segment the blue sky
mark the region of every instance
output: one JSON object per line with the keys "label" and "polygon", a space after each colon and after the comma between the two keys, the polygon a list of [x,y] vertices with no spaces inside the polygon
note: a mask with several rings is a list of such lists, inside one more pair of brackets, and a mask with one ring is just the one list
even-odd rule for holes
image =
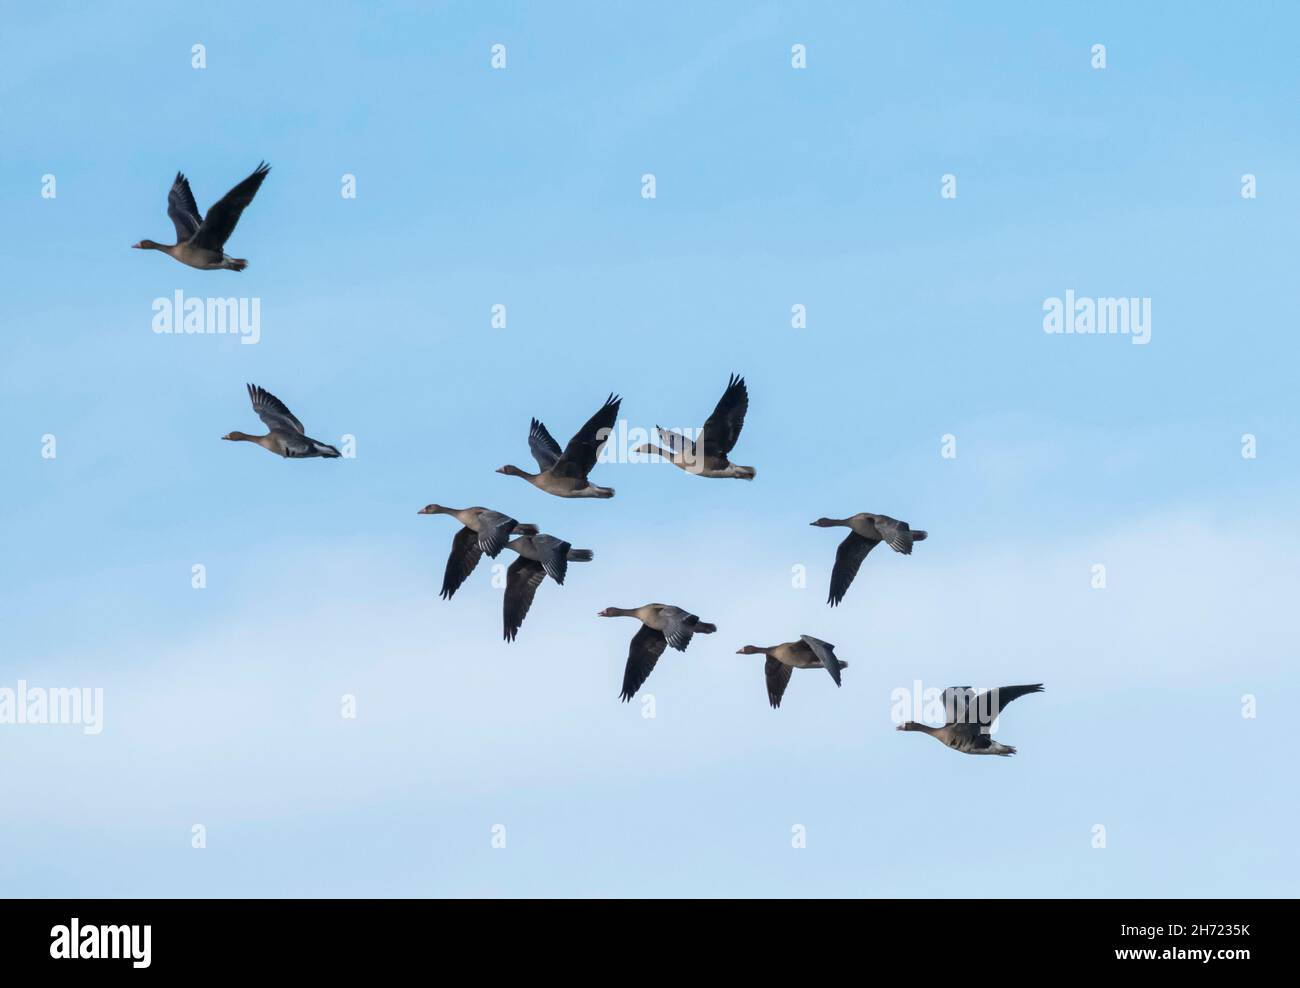
{"label": "blue sky", "polygon": [[[6,218],[0,507],[0,683],[103,688],[105,729],[0,724],[0,890],[11,895],[494,895],[1267,896],[1296,892],[1287,699],[1296,688],[1297,453],[1293,270],[1298,197],[1294,12],[1282,3],[1235,10],[1113,3],[1072,7],[867,4],[564,5],[476,4],[312,7],[231,3],[218,8],[13,8],[0,41],[0,201]],[[662,464],[603,463],[593,478],[619,491],[613,501],[561,501],[492,470],[527,460],[530,415],[564,441],[613,389],[630,427],[701,424],[734,370],[749,380],[751,408],[735,457],[759,469],[754,483],[696,480]],[[484,564],[451,604],[436,599],[454,524],[414,513],[427,502],[497,507],[597,553],[561,587],[544,585],[516,644],[500,642],[500,597]],[[1021,749],[1016,759],[968,758],[892,729],[890,694],[914,683],[1048,684],[1007,711],[997,736]],[[172,236],[164,196],[180,168],[203,210],[264,158],[274,169],[228,245],[246,272],[198,272],[128,245]],[[595,619],[598,608],[653,600],[686,605],[721,630],[662,660],[648,684],[657,716],[616,702],[632,622]],[[838,537],[807,522],[863,510],[890,513],[932,533],[911,558],[873,552],[840,609],[824,603]],[[356,436],[355,460],[284,462],[219,436],[256,427],[244,382],[271,389],[325,442]],[[151,303],[175,293],[261,299],[261,340],[153,334]],[[1042,303],[1065,294],[1151,298],[1152,340],[1044,334]],[[779,712],[767,708],[760,659],[732,653],[803,634],[830,640],[850,665],[837,692],[824,675],[797,671]],[[807,45],[807,69],[790,68],[794,43]],[[488,64],[495,43],[507,45],[507,69]],[[507,328],[490,327],[492,305],[507,305]]]}

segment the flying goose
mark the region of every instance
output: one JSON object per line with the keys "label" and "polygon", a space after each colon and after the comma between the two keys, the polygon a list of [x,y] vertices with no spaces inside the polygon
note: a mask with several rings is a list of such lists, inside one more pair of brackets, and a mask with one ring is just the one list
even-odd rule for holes
{"label": "flying goose", "polygon": [[341,455],[335,447],[306,436],[302,424],[278,398],[259,386],[248,384],[247,389],[254,411],[270,431],[265,436],[253,436],[235,430],[222,437],[224,440],[253,442],[284,458],[301,458],[312,457],[337,458]]}
{"label": "flying goose", "polygon": [[536,525],[519,523],[514,519],[501,513],[480,506],[456,509],[429,503],[417,513],[424,515],[445,514],[456,518],[463,526],[455,535],[447,562],[440,597],[449,600],[473,571],[484,553],[494,559],[506,544],[510,534],[535,536],[540,532]]}
{"label": "flying goose", "polygon": [[907,523],[887,516],[862,512],[845,519],[821,518],[809,524],[818,527],[849,527],[852,531],[839,545],[831,579],[828,603],[833,607],[841,602],[867,554],[882,540],[897,552],[911,555],[913,543],[927,539],[927,532],[911,530]]}
{"label": "flying goose", "polygon": [[968,686],[946,688],[942,694],[946,715],[946,724],[939,728],[910,721],[898,725],[897,730],[926,733],[959,752],[977,755],[996,755],[1009,756],[1016,753],[1017,748],[993,741],[988,733],[1003,708],[1017,697],[1044,691],[1042,683],[996,688],[977,694]]}
{"label": "flying goose", "polygon": [[684,653],[694,633],[711,634],[717,631],[716,625],[700,621],[699,617],[676,606],[653,603],[636,608],[608,607],[598,612],[598,616],[607,617],[623,616],[636,618],[643,623],[630,644],[620,699],[626,703],[635,695],[647,678],[668,644]]}
{"label": "flying goose", "polygon": [[708,478],[735,478],[753,480],[756,474],[755,468],[731,463],[727,457],[735,445],[742,429],[748,405],[748,393],[744,378],[738,375],[731,375],[727,388],[701,430],[697,441],[692,441],[680,433],[655,426],[660,438],[668,446],[666,450],[652,444],[640,445],[635,452],[655,454],[687,472]]}
{"label": "flying goose", "polygon": [[782,643],[776,646],[766,647],[747,645],[738,650],[737,654],[762,654],[766,656],[765,671],[769,702],[773,709],[778,708],[791,676],[793,669],[826,668],[838,688],[841,684],[840,670],[849,664],[836,658],[833,645],[811,636],[801,635],[799,641]]}
{"label": "flying goose", "polygon": [[515,640],[539,586],[548,574],[557,584],[563,585],[569,561],[586,562],[595,558],[591,550],[573,549],[569,543],[547,534],[523,535],[506,543],[505,547],[518,553],[519,557],[508,569],[503,605],[504,637],[507,642]]}
{"label": "flying goose", "polygon": [[621,398],[611,393],[605,403],[572,438],[562,452],[558,444],[539,420],[532,418],[529,435],[529,447],[542,472],[531,474],[511,464],[501,467],[495,472],[522,477],[546,493],[567,498],[612,498],[615,490],[590,484],[588,476],[617,419]]}
{"label": "flying goose", "polygon": [[200,214],[186,177],[178,172],[168,195],[167,212],[175,227],[177,242],[171,246],[146,239],[134,244],[133,248],[158,250],[189,266],[203,270],[226,269],[241,272],[247,265],[246,259],[232,258],[224,253],[224,245],[232,233],[244,209],[250,204],[270,169],[263,161],[253,173],[233,188],[211,207],[206,218]]}

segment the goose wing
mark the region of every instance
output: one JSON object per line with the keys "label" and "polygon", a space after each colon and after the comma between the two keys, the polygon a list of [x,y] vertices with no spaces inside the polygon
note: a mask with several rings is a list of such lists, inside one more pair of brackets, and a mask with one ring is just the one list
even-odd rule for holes
{"label": "goose wing", "polygon": [[507,570],[507,579],[503,605],[504,637],[507,642],[514,640],[530,608],[537,589],[544,580],[546,573],[541,563],[520,556]]}
{"label": "goose wing", "polygon": [[477,535],[477,544],[479,549],[491,558],[495,558],[506,544],[510,535],[518,524],[516,520],[499,512],[484,509],[478,516],[479,531]]}
{"label": "goose wing", "polygon": [[[874,526],[891,549],[903,554],[911,554],[914,537],[908,523],[884,516],[877,516],[874,521]],[[919,533],[923,538],[925,533]]]}
{"label": "goose wing", "polygon": [[478,565],[482,554],[479,536],[467,527],[463,527],[455,534],[445,570],[443,584],[440,595],[443,599],[450,599]]}
{"label": "goose wing", "polygon": [[665,446],[669,451],[688,455],[693,455],[695,451],[695,443],[688,439],[679,432],[665,429],[660,426],[656,426],[656,430]]}
{"label": "goose wing", "polygon": [[959,687],[950,687],[943,690],[941,697],[945,713],[945,722],[947,726],[966,724],[969,719],[968,709],[971,701],[976,694],[969,685]]}
{"label": "goose wing", "polygon": [[561,456],[561,450],[558,444],[540,420],[535,418],[531,420],[529,436],[529,445],[531,453],[542,471],[550,470]]}
{"label": "goose wing", "polygon": [[263,161],[252,174],[238,184],[209,209],[207,216],[201,223],[193,238],[193,243],[197,246],[217,251],[223,250],[225,244],[232,233],[245,208],[250,204],[269,171],[269,166]]}
{"label": "goose wing", "polygon": [[809,647],[825,669],[829,672],[837,687],[841,685],[840,663],[834,654],[834,646],[817,638],[807,635],[801,635],[801,640]]}
{"label": "goose wing", "polygon": [[301,434],[281,432],[277,437],[284,451],[284,455],[289,458],[306,458],[331,455],[324,450],[332,450],[334,457],[338,455],[336,450],[316,440]]}
{"label": "goose wing", "polygon": [[774,709],[779,708],[781,700],[791,677],[792,667],[788,666],[774,658],[768,656],[765,666],[766,683],[770,705]]}
{"label": "goose wing", "polygon": [[1029,684],[994,688],[978,694],[970,687],[951,687],[943,691],[942,698],[948,725],[960,725],[978,732],[982,728],[990,727],[1008,703],[1022,696],[1043,691],[1043,684]]}
{"label": "goose wing", "polygon": [[254,411],[267,427],[272,430],[278,429],[282,431],[304,435],[305,431],[303,426],[290,411],[285,404],[272,394],[259,386],[248,384],[247,389]]}
{"label": "goose wing", "polygon": [[743,426],[749,399],[746,385],[742,376],[732,375],[729,379],[729,384],[711,416],[706,421],[700,434],[700,444],[705,455],[725,456],[734,448]]}
{"label": "goose wing", "polygon": [[851,532],[838,547],[832,574],[828,602],[833,607],[841,602],[858,571],[862,562],[878,542],[863,537],[855,532]]}
{"label": "goose wing", "polygon": [[987,724],[991,725],[997,718],[1002,710],[1011,702],[1019,697],[1044,691],[1043,683],[1035,684],[1014,685],[991,689],[980,695],[978,701],[981,708],[981,714],[988,717]]}
{"label": "goose wing", "polygon": [[667,642],[663,633],[646,625],[642,625],[630,643],[620,699],[625,702],[630,701],[646,680],[666,648]]}
{"label": "goose wing", "polygon": [[546,573],[559,584],[563,585],[567,569],[568,554],[572,544],[547,534],[540,534],[532,538],[532,544]]}
{"label": "goose wing", "polygon": [[202,216],[195,202],[188,180],[182,173],[178,172],[168,195],[167,213],[174,225],[178,244],[189,241],[200,228],[202,221]]}
{"label": "goose wing", "polygon": [[664,625],[662,630],[668,645],[677,650],[685,652],[695,632],[707,634],[716,632],[716,626],[701,622],[700,617],[675,606],[665,606],[660,609],[660,616]]}
{"label": "goose wing", "polygon": [[553,472],[560,476],[585,479],[597,461],[598,456],[617,420],[621,398],[611,393],[604,404],[571,439],[554,465]]}

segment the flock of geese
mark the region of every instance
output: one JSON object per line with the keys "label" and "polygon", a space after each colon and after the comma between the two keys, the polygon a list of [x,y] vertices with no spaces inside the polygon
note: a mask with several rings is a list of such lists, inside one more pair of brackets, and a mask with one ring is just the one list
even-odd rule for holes
{"label": "flock of geese", "polygon": [[[594,554],[499,511],[479,506],[458,509],[430,503],[419,514],[452,516],[460,526],[453,539],[439,596],[450,601],[486,554],[491,560],[507,549],[517,556],[508,568],[503,605],[504,640],[514,641],[546,577],[563,586],[569,562],[590,562]],[[167,212],[175,227],[177,242],[169,246],[145,239],[132,246],[162,251],[181,263],[204,270],[244,270],[248,261],[226,255],[224,246],[270,170],[264,162],[201,216],[185,175],[178,173],[168,195]],[[496,472],[521,478],[546,494],[566,498],[613,498],[615,489],[594,484],[589,477],[618,418],[621,399],[613,393],[562,448],[539,419],[531,420],[527,443],[539,470],[535,474],[508,463]],[[730,461],[748,411],[749,393],[743,377],[735,374],[696,438],[655,426],[662,445],[640,445],[634,452],[657,456],[690,474],[705,478],[754,480],[757,470]],[[605,607],[597,616],[635,618],[640,624],[629,645],[620,699],[628,702],[639,692],[667,647],[684,653],[695,634],[715,634],[717,627],[682,607],[652,602],[639,607]],[[1002,708],[1017,697],[1043,691],[1042,683],[1002,687],[977,693],[969,687],[952,687],[943,692],[946,722],[941,728],[910,721],[899,725],[897,730],[927,733],[955,751],[970,754],[1012,755],[1017,749],[991,740],[988,730]],[[845,527],[851,530],[838,547],[830,582],[828,605],[840,605],[867,555],[881,543],[906,556],[928,533],[887,515],[861,512],[842,519],[820,518],[810,524],[820,528]],[[281,400],[258,385],[246,385],[253,411],[269,431],[259,436],[233,430],[222,439],[254,443],[282,458],[339,458],[336,447],[308,436],[303,425]],[[825,669],[838,688],[846,662],[837,658],[833,644],[802,634],[798,640],[770,646],[745,645],[736,654],[765,656],[765,675],[769,704],[778,709],[794,669]]]}

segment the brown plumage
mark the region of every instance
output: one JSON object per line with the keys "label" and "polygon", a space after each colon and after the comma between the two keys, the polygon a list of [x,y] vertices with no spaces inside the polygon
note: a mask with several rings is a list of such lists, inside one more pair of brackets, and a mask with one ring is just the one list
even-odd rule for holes
{"label": "brown plumage", "polygon": [[629,701],[644,683],[667,646],[685,652],[694,634],[711,634],[717,631],[716,625],[700,621],[698,616],[672,605],[653,603],[634,608],[608,607],[597,613],[602,617],[624,616],[636,618],[643,623],[630,644],[620,699],[625,702]]}
{"label": "brown plumage", "polygon": [[993,741],[989,734],[1002,709],[1015,699],[1028,694],[1041,692],[1045,689],[1041,683],[997,688],[977,694],[969,687],[950,687],[943,692],[946,717],[945,725],[938,728],[912,721],[898,725],[897,730],[926,733],[953,749],[966,754],[1011,756],[1016,753],[1017,748]]}
{"label": "brown plumage", "polygon": [[702,428],[696,441],[692,441],[683,434],[655,426],[667,449],[650,444],[639,446],[635,452],[657,455],[689,473],[710,478],[733,478],[751,480],[757,475],[755,468],[732,463],[728,456],[738,441],[748,407],[749,395],[743,377],[733,374],[723,395]]}
{"label": "brown plumage", "polygon": [[233,232],[244,210],[252,201],[270,169],[263,161],[252,174],[238,184],[210,208],[206,218],[200,214],[186,177],[178,172],[168,196],[167,214],[174,224],[177,242],[170,246],[146,239],[131,246],[136,248],[158,250],[191,267],[206,270],[225,269],[241,272],[247,265],[247,259],[229,257],[224,251],[225,244]]}
{"label": "brown plumage", "polygon": [[838,688],[841,684],[840,670],[847,667],[848,663],[837,658],[834,653],[835,646],[811,636],[803,635],[800,640],[767,647],[748,645],[738,650],[737,654],[761,654],[766,656],[765,673],[769,702],[773,709],[778,708],[794,669],[823,668],[829,673]]}
{"label": "brown plumage", "polygon": [[230,432],[221,438],[225,440],[252,442],[271,452],[284,458],[338,458],[341,454],[335,447],[306,436],[303,425],[276,396],[257,385],[246,385],[254,411],[270,431],[265,436],[256,436],[237,431]]}
{"label": "brown plumage", "polygon": [[449,600],[474,570],[483,554],[495,558],[506,544],[510,534],[538,535],[537,525],[521,523],[502,513],[478,506],[461,509],[448,508],[437,504],[428,504],[418,514],[444,514],[456,518],[463,526],[454,537],[452,547],[447,562],[440,597]]}
{"label": "brown plumage", "polygon": [[838,546],[827,602],[833,607],[841,602],[867,554],[880,542],[884,542],[897,552],[910,555],[913,543],[925,540],[929,534],[925,531],[912,530],[907,523],[887,516],[862,512],[845,519],[821,518],[809,524],[816,527],[849,527],[852,531]]}
{"label": "brown plumage", "polygon": [[562,452],[542,422],[532,418],[529,436],[530,449],[540,468],[540,473],[533,474],[509,464],[498,469],[498,473],[522,477],[541,490],[556,496],[568,498],[612,498],[615,490],[591,484],[587,477],[597,462],[598,456],[617,420],[621,399],[611,393],[607,400],[573,437]]}

